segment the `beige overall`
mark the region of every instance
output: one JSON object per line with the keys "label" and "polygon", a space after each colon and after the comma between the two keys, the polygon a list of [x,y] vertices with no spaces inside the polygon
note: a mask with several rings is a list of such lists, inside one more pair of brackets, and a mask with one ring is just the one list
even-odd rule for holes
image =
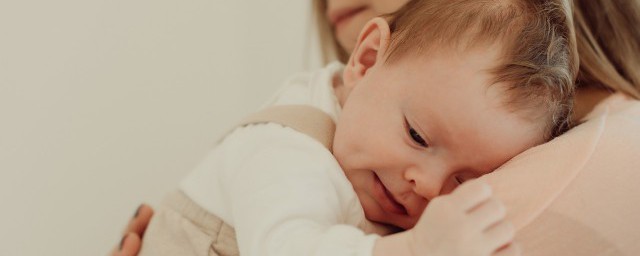
{"label": "beige overall", "polygon": [[[239,255],[234,229],[219,218],[203,209],[179,191],[176,191],[166,197],[154,215],[146,231],[139,256],[160,256],[164,255],[199,256],[226,256]],[[285,106],[273,106],[249,116],[236,127],[268,122],[275,123],[292,128],[317,140],[331,150],[335,125],[333,121],[327,114],[313,107],[301,105],[289,105]]]}

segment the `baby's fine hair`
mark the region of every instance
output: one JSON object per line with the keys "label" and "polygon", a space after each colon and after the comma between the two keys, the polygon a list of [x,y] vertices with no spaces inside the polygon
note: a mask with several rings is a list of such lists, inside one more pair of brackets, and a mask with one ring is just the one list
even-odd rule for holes
{"label": "baby's fine hair", "polygon": [[548,140],[564,132],[569,128],[575,90],[575,81],[579,64],[572,21],[571,8],[568,0],[412,0],[396,12],[385,16],[389,22],[391,33],[390,49],[386,57],[386,62],[392,62],[409,53],[426,54],[431,50],[449,47],[453,49],[467,49],[500,43],[501,53],[500,63],[489,71],[494,77],[492,82],[505,84],[507,96],[504,105],[511,110],[534,122],[541,122],[545,124],[544,138]]}

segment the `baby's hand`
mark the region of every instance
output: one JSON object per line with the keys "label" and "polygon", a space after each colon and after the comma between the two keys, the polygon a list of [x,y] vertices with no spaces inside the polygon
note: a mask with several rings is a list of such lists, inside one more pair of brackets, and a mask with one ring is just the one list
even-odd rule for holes
{"label": "baby's hand", "polygon": [[478,180],[474,180],[465,183],[450,194],[438,197],[432,200],[413,229],[409,230],[410,245],[413,251],[413,255],[445,256],[458,255],[472,256],[477,255],[520,255],[517,247],[511,243],[515,234],[514,227],[504,219],[506,214],[505,206],[492,196],[492,192],[490,186]]}

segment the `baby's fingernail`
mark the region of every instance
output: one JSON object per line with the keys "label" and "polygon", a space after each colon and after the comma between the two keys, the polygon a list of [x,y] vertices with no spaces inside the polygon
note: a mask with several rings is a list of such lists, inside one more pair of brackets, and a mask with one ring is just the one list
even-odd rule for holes
{"label": "baby's fingernail", "polygon": [[141,209],[143,205],[141,204],[137,209],[133,217],[133,218],[137,218]]}
{"label": "baby's fingernail", "polygon": [[119,247],[119,251],[122,251],[124,242],[126,239],[128,235],[129,234],[127,234],[123,236],[120,242]]}

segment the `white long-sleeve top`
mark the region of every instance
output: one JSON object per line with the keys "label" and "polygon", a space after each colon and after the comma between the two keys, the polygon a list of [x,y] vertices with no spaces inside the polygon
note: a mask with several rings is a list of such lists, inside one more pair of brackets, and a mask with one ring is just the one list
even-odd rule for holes
{"label": "white long-sleeve top", "polygon": [[[269,123],[237,128],[212,150],[195,170],[191,172],[181,184],[180,188],[188,197],[206,210],[216,215],[235,229],[240,255],[372,255],[374,242],[378,235],[364,233],[360,228],[367,229],[363,211],[355,192],[332,154],[319,142],[290,128],[275,124]],[[307,104],[324,111],[336,121],[340,110],[333,88],[333,78],[342,71],[342,64],[332,63],[320,71],[293,76],[266,106],[292,104]]]}

